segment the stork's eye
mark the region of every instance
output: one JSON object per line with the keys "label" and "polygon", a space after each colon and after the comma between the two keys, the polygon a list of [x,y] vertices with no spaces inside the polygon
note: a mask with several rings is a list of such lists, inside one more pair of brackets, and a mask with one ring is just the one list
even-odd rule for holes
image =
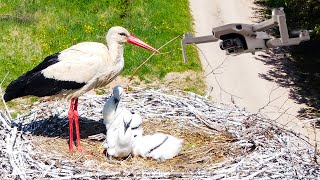
{"label": "stork's eye", "polygon": [[127,35],[123,32],[119,33],[118,34],[122,36],[126,36]]}

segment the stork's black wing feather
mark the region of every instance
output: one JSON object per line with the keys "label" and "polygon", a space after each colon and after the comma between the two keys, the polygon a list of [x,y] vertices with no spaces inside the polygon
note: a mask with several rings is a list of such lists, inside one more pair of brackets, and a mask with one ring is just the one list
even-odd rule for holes
{"label": "stork's black wing feather", "polygon": [[22,76],[21,77],[25,76],[29,76],[38,72],[39,72],[44,69],[58,62],[59,62],[58,58],[60,54],[61,53],[56,53],[46,57],[43,61],[34,68],[26,73]]}
{"label": "stork's black wing feather", "polygon": [[83,87],[86,83],[80,83],[68,81],[64,81],[47,78],[43,75],[41,71],[54,64],[59,62],[58,57],[60,53],[56,53],[47,57],[37,66],[23,75],[18,78],[10,83],[7,88],[4,97],[4,101],[9,101],[16,98],[25,96],[30,95],[41,97],[59,94],[65,90],[76,89]]}

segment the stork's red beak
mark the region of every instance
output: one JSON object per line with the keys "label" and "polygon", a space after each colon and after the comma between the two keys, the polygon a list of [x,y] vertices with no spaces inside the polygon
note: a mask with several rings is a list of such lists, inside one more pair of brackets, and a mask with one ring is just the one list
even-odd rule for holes
{"label": "stork's red beak", "polygon": [[141,47],[147,49],[151,51],[153,51],[157,53],[161,53],[159,51],[146,43],[132,35],[131,34],[128,38],[128,43],[130,43]]}

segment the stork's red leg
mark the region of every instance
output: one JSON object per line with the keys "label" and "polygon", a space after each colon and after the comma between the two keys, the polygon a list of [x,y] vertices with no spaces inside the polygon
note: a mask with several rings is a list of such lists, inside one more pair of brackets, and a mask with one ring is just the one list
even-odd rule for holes
{"label": "stork's red leg", "polygon": [[73,118],[70,118],[69,116],[69,153],[71,153],[73,148]]}
{"label": "stork's red leg", "polygon": [[78,98],[75,99],[74,113],[75,125],[76,129],[76,133],[77,141],[76,139],[77,144],[77,148],[79,151],[83,151],[82,147],[81,149],[80,140],[80,131],[79,122],[78,118],[79,120],[79,115],[77,110],[78,104]]}
{"label": "stork's red leg", "polygon": [[70,108],[68,113],[69,123],[69,153],[71,153],[73,149],[73,127],[74,111],[74,99],[71,100]]}
{"label": "stork's red leg", "polygon": [[88,155],[92,155],[90,154],[85,152],[82,148],[80,144],[80,133],[79,118],[78,109],[77,111],[78,103],[78,98],[73,98],[72,100],[71,98],[71,103],[69,112],[68,117],[69,115],[70,134],[70,140],[69,151],[71,154],[73,147],[73,120],[75,121],[76,133],[76,137],[77,137],[76,141],[77,145],[77,149],[81,152],[86,154]]}

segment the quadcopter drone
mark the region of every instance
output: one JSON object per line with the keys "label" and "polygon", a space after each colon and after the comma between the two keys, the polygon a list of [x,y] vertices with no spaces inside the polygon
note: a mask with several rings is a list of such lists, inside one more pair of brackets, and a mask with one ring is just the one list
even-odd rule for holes
{"label": "quadcopter drone", "polygon": [[[304,30],[299,32],[299,37],[291,38],[289,36],[287,27],[285,14],[283,8],[273,9],[271,19],[262,22],[254,25],[234,23],[221,26],[212,29],[212,35],[205,36],[195,37],[190,33],[186,33],[183,38],[181,42],[184,60],[186,63],[187,57],[185,47],[186,44],[198,44],[202,43],[215,42],[219,40],[223,40],[220,43],[220,49],[226,51],[226,54],[237,55],[245,53],[251,53],[253,54],[258,51],[265,50],[272,48],[284,46],[298,45],[301,42],[310,40],[309,30]],[[271,28],[279,26],[280,38],[273,38],[264,31]]]}

